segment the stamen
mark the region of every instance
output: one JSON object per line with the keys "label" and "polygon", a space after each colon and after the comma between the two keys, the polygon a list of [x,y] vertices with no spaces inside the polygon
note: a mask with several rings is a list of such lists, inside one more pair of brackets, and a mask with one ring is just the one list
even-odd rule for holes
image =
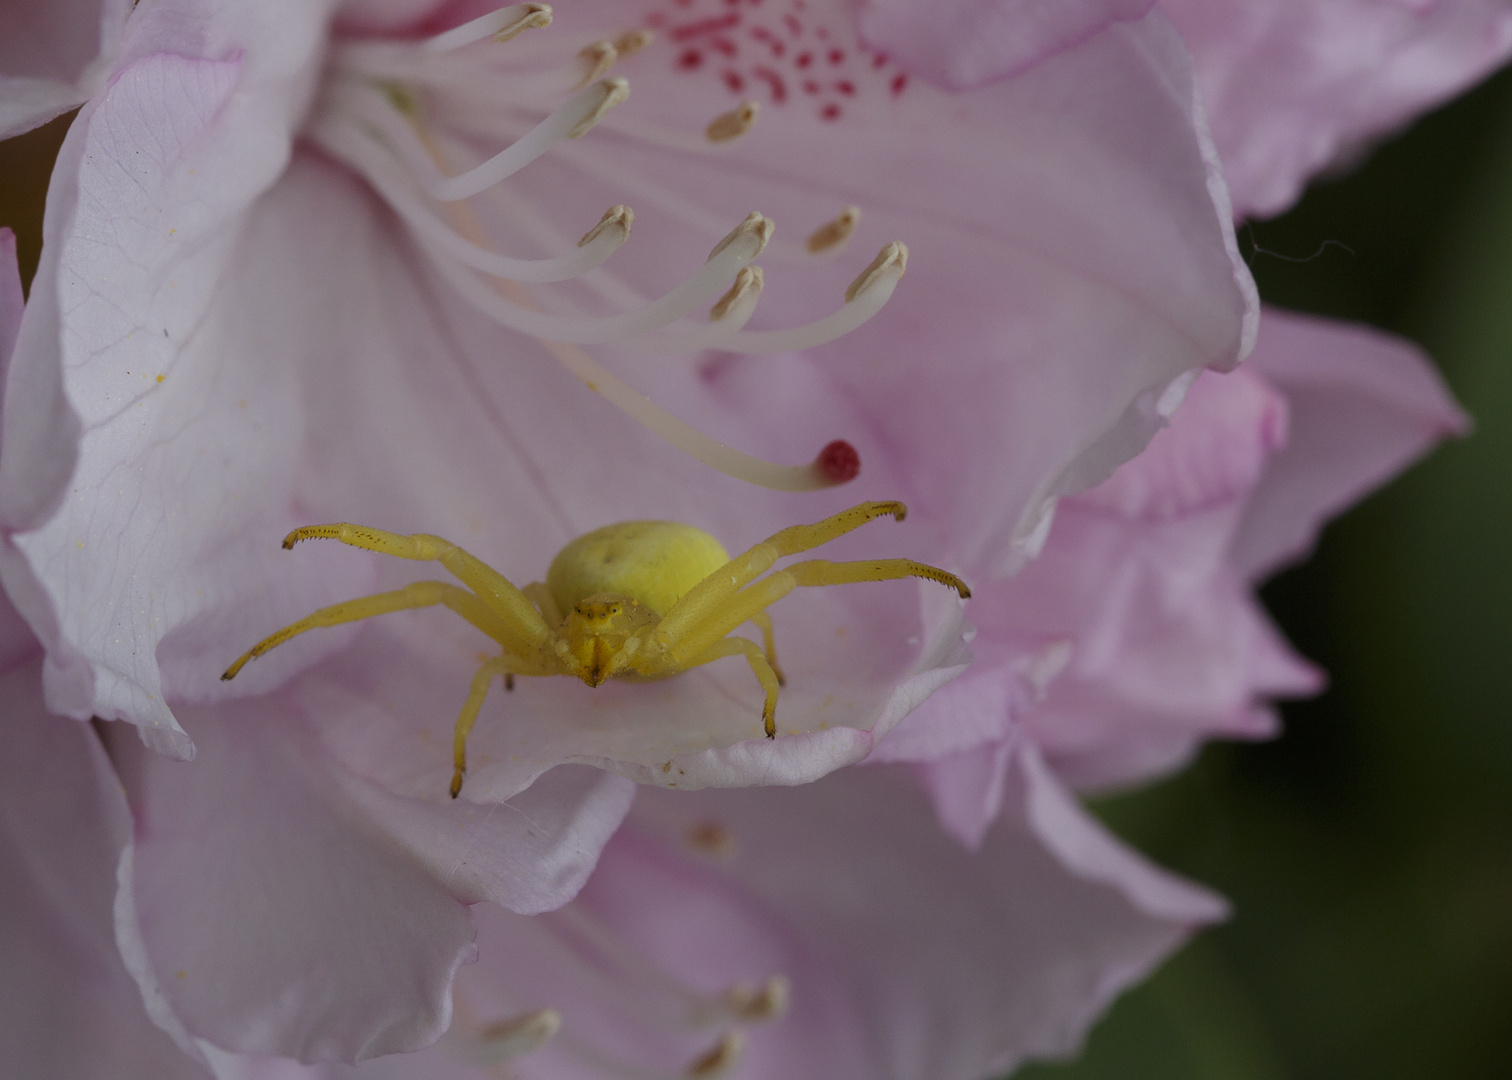
{"label": "stamen", "polygon": [[738,1062],[743,1052],[745,1043],[744,1037],[737,1029],[725,1033],[711,1049],[689,1064],[685,1072],[686,1080],[717,1080],[728,1075]]}
{"label": "stamen", "polygon": [[349,125],[321,122],[310,132],[323,147],[365,177],[423,242],[483,273],[523,282],[542,283],[573,279],[602,264],[628,237],[633,214],[625,205],[611,208],[570,254],[554,258],[524,259],[507,256],[479,246],[460,235],[418,198],[411,196],[390,174],[394,171],[385,149]]}
{"label": "stamen", "polygon": [[759,990],[746,983],[739,983],[729,988],[725,994],[725,1000],[738,1020],[749,1022],[763,1022],[779,1018],[786,1014],[790,1001],[790,982],[784,975],[772,976]]}
{"label": "stamen", "polygon": [[451,52],[490,37],[500,43],[508,41],[529,29],[548,27],[552,20],[552,10],[549,5],[541,3],[526,3],[502,8],[428,39],[419,45],[420,52],[433,55]]}
{"label": "stamen", "polygon": [[637,28],[627,31],[614,39],[614,44],[620,57],[627,57],[643,49],[651,44],[654,39],[654,34],[650,29]]}
{"label": "stamen", "polygon": [[578,247],[584,247],[594,242],[601,235],[607,231],[617,232],[621,242],[628,237],[633,224],[634,214],[631,208],[620,203],[606,211],[599,222],[579,240]]}
{"label": "stamen", "polygon": [[577,123],[567,134],[567,139],[579,139],[596,125],[611,108],[627,99],[629,94],[629,82],[621,78],[603,80],[598,85],[604,88],[604,97],[593,106],[592,111]]}
{"label": "stamen", "polygon": [[544,1008],[490,1024],[478,1031],[473,1055],[480,1064],[498,1064],[537,1050],[556,1035],[563,1022],[559,1012],[552,1008]]}
{"label": "stamen", "polygon": [[886,278],[889,285],[895,285],[906,270],[907,254],[907,247],[899,242],[893,242],[884,246],[874,260],[849,286],[846,293],[846,302],[853,302],[864,293],[879,285]]}
{"label": "stamen", "polygon": [[426,183],[427,191],[440,201],[453,202],[479,194],[523,168],[562,140],[579,138],[599,122],[607,111],[627,98],[630,90],[625,79],[603,79],[580,91],[509,147],[475,168],[458,175]]}
{"label": "stamen", "polygon": [[554,341],[582,344],[618,343],[659,329],[716,300],[728,281],[759,253],[770,230],[768,220],[754,213],[717,250],[700,270],[659,299],[631,313],[601,317],[550,315],[514,304],[475,279],[454,260],[433,249],[438,268],[478,310],[500,324],[535,337]]}
{"label": "stamen", "polygon": [[755,299],[759,296],[764,284],[764,276],[761,268],[747,266],[740,271],[729,291],[710,309],[710,321],[724,321],[736,304],[749,300],[748,309],[754,311]]}
{"label": "stamen", "polygon": [[758,102],[748,101],[734,109],[716,116],[705,129],[705,137],[712,143],[723,143],[744,135],[753,127],[759,110]]}
{"label": "stamen", "polygon": [[857,206],[848,206],[834,219],[821,226],[806,239],[806,250],[811,254],[817,254],[834,249],[846,242],[854,232],[859,222],[860,210]]}
{"label": "stamen", "polygon": [[885,246],[877,257],[847,289],[845,305],[837,311],[806,326],[774,331],[741,331],[723,340],[719,347],[725,351],[739,353],[777,353],[812,348],[832,341],[858,328],[877,314],[890,298],[906,266],[907,249],[903,244],[894,242]]}
{"label": "stamen", "polygon": [[578,54],[588,69],[576,87],[581,87],[602,76],[613,66],[619,55],[617,47],[614,43],[607,40],[599,40],[587,46]]}
{"label": "stamen", "polygon": [[707,261],[712,261],[734,243],[750,236],[756,237],[759,241],[757,249],[751,258],[759,257],[770,241],[775,231],[775,223],[759,212],[753,211],[733,230],[718,242],[711,251]]}

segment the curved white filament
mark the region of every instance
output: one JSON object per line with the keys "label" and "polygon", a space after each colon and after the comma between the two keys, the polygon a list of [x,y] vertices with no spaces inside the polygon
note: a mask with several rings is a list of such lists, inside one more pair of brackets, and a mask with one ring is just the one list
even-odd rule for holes
{"label": "curved white filament", "polygon": [[335,122],[318,123],[310,132],[322,146],[366,178],[424,244],[484,273],[521,282],[543,283],[573,279],[602,264],[629,236],[624,228],[608,228],[568,255],[542,259],[524,259],[507,256],[472,244],[426,206],[423,201],[405,190],[405,174],[393,167],[388,150],[351,126]]}
{"label": "curved white filament", "polygon": [[604,79],[580,90],[517,141],[482,164],[461,174],[424,183],[428,193],[439,200],[447,202],[458,201],[481,193],[523,168],[561,141],[581,135],[606,109],[623,100],[628,93],[628,85],[624,80]]}
{"label": "curved white filament", "polygon": [[502,297],[455,261],[435,248],[430,249],[439,269],[473,306],[494,321],[525,334],[553,341],[580,344],[620,344],[631,338],[653,332],[715,302],[737,272],[758,255],[762,241],[753,229],[739,232],[730,243],[711,257],[696,273],[662,297],[629,314],[599,317],[554,315],[525,308]]}

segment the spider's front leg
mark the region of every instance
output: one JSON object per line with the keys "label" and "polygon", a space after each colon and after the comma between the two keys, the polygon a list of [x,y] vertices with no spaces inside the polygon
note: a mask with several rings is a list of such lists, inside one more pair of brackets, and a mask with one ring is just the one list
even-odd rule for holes
{"label": "spider's front leg", "polygon": [[[709,575],[695,586],[667,611],[658,629],[657,636],[665,642],[686,635],[695,627],[718,615],[740,591],[773,566],[777,559],[821,546],[879,517],[890,515],[901,521],[906,516],[906,507],[900,501],[861,503],[812,525],[793,526],[779,531]],[[707,638],[706,644],[724,635],[752,615],[747,615],[713,638]]]}
{"label": "spider's front leg", "polygon": [[428,534],[404,535],[347,523],[301,527],[289,533],[282,543],[286,551],[304,539],[329,538],[353,546],[405,559],[439,562],[483,601],[501,621],[505,636],[491,635],[509,651],[521,656],[534,656],[555,634],[527,597],[503,575],[461,548],[443,538]]}

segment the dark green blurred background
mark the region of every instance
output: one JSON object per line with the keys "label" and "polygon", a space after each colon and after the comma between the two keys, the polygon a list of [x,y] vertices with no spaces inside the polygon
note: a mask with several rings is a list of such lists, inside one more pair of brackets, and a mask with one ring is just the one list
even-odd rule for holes
{"label": "dark green blurred background", "polygon": [[[1479,426],[1471,439],[1449,446],[1329,529],[1314,561],[1271,582],[1264,597],[1296,646],[1332,672],[1332,688],[1318,699],[1286,706],[1287,734],[1272,744],[1210,747],[1193,768],[1165,784],[1097,806],[1106,821],[1152,857],[1231,896],[1237,916],[1203,937],[1113,1009],[1077,1064],[1027,1068],[1021,1080],[1327,1080],[1512,1077],[1512,568],[1512,91],[1512,74],[1504,74],[1388,143],[1345,179],[1317,184],[1292,214],[1251,228],[1241,237],[1267,302],[1366,322],[1407,335],[1426,346]],[[23,274],[33,265],[46,165],[63,127],[0,144],[0,224],[21,225]]]}

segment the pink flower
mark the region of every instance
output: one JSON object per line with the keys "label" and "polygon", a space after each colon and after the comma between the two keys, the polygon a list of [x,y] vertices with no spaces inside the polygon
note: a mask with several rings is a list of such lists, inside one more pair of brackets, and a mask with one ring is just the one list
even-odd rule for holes
{"label": "pink flower", "polygon": [[[683,786],[804,783],[861,757],[920,700],[965,665],[960,604],[931,585],[806,591],[776,612],[787,673],[776,742],[763,741],[749,672],[715,668],[644,686],[528,683],[490,703],[475,733],[465,800],[446,800],[447,737],[480,640],[444,612],[416,613],[288,644],[227,686],[217,676],[254,639],[317,606],[402,580],[407,567],[345,549],[275,549],[290,526],[340,518],[453,535],[521,582],[538,577],[561,542],[606,520],[659,516],[699,523],[736,546],[856,500],[851,492],[805,497],[761,491],[708,470],[588,393],[536,343],[484,319],[383,197],[294,136],[302,129],[361,166],[341,134],[368,131],[344,63],[413,63],[423,50],[410,35],[375,53],[351,37],[328,38],[321,10],[164,2],[136,11],[107,88],[80,112],[58,161],[46,225],[46,253],[19,333],[0,458],[0,513],[9,533],[0,573],[47,648],[46,697],[55,711],[134,722],[154,748],[197,759],[190,769],[110,735],[138,828],[132,875],[120,892],[141,923],[140,981],[182,1025],[186,1048],[348,1059],[423,1045],[447,1025],[450,975],[471,950],[465,904],[488,899],[522,914],[555,906],[574,893],[628,804],[628,784],[585,763],[645,781]],[[642,193],[641,224],[603,289],[664,293],[746,212],[759,205],[805,232],[859,202],[861,226],[832,259],[778,246],[758,318],[779,335],[721,342],[807,343],[876,246],[903,235],[913,246],[912,275],[880,317],[837,344],[763,360],[630,360],[637,337],[621,332],[608,361],[670,408],[752,451],[792,461],[843,435],[862,451],[869,494],[905,496],[915,510],[908,526],[856,535],[846,551],[926,556],[985,576],[1023,560],[1057,495],[1104,473],[1155,430],[1191,369],[1236,361],[1252,318],[1252,286],[1235,256],[1228,211],[1192,109],[1180,46],[1162,25],[1117,27],[1020,80],[965,99],[934,92],[859,49],[846,10],[811,4],[802,30],[840,53],[813,99],[798,80],[743,139],[710,151],[700,134],[713,114],[739,102],[718,70],[685,61],[684,24],[662,20],[663,42],[623,62],[638,89],[583,142],[557,148],[483,201],[484,218],[516,252],[573,251],[530,232],[586,226],[627,187]],[[529,94],[577,72],[579,47],[629,26],[623,6],[580,6],[572,20],[497,47],[527,120],[545,112]],[[1059,1041],[1194,920],[1158,912],[1133,953],[1090,958],[1072,1019],[1054,1020]],[[468,82],[434,129],[448,139],[493,114],[467,95],[493,86]],[[390,155],[369,179],[421,182],[424,168]],[[480,139],[490,151],[513,137],[500,123]],[[1023,1047],[1050,1039],[1033,1021]]]}
{"label": "pink flower", "polygon": [[[500,329],[462,275],[420,245],[443,235],[404,205],[406,188],[441,182],[401,145],[408,92],[364,96],[361,74],[445,82],[430,132],[449,149],[496,150],[565,98],[579,45],[628,28],[624,5],[592,4],[502,47],[497,87],[462,61],[433,64],[413,27],[429,5],[354,5],[334,40],[315,6],[163,2],[136,13],[109,84],[73,125],[50,198],[46,256],[20,333],[0,459],[4,581],[46,644],[50,707],[136,723],[154,748],[197,759],[189,769],[110,734],[138,835],[118,896],[136,929],[133,973],[185,1050],[227,1070],[225,1052],[350,1059],[424,1045],[448,1024],[452,975],[470,952],[467,904],[489,899],[520,916],[488,909],[478,995],[493,1008],[583,1013],[587,1038],[626,1061],[650,1052],[684,1064],[701,1031],[649,1045],[558,963],[515,967],[513,957],[589,918],[707,993],[737,978],[790,974],[797,1004],[750,1053],[782,1076],[792,1060],[966,1076],[1070,1045],[1100,1006],[1220,905],[1115,844],[1082,814],[1046,761],[1095,783],[1149,773],[1271,691],[1298,688],[1303,670],[1252,628],[1237,676],[1209,700],[1116,731],[1105,721],[1165,628],[1138,611],[1079,611],[1064,592],[1021,612],[1039,639],[1024,647],[1007,573],[1044,544],[1077,546],[1054,502],[1104,477],[1170,417],[1198,369],[1239,359],[1256,315],[1180,44],[1158,15],[1057,38],[1056,56],[973,96],[939,94],[858,42],[846,8],[810,3],[795,32],[775,12],[740,14],[742,60],[722,60],[725,5],[647,5],[663,43],[622,61],[637,90],[583,142],[558,147],[479,202],[484,223],[509,250],[576,260],[568,233],[634,189],[642,224],[597,280],[610,299],[662,295],[699,266],[709,245],[756,205],[805,232],[859,202],[862,224],[834,260],[773,246],[771,281],[748,330],[716,325],[721,348],[815,347],[770,359],[633,359],[645,326],[612,325],[605,363],[677,413],[759,455],[800,460],[840,433],[861,450],[870,495],[906,497],[915,513],[905,528],[857,535],[847,551],[914,555],[949,564],[1009,598],[981,604],[983,657],[949,708],[904,715],[966,664],[959,605],[907,584],[794,596],[776,614],[789,674],[778,741],[759,740],[748,672],[710,670],[652,686],[526,685],[490,705],[475,735],[467,797],[496,805],[446,804],[444,743],[478,640],[442,613],[419,613],[284,646],[228,690],[215,677],[250,641],[318,605],[405,580],[404,568],[346,550],[273,550],[289,526],[338,517],[453,536],[524,582],[575,532],[628,516],[693,520],[738,545],[860,497],[775,495],[711,473],[588,394],[531,338]],[[1164,513],[1215,552],[1236,526],[1198,521],[1179,467],[1139,499],[1122,477],[1064,508],[1122,518],[1086,534],[1141,533]],[[1241,376],[1234,402],[1205,375],[1196,396],[1253,425],[1230,474],[1197,477],[1197,497],[1242,502],[1278,441],[1277,406]],[[897,237],[912,244],[912,272],[878,317],[832,345],[817,342],[866,253]],[[583,902],[557,920],[538,916],[575,894],[629,804],[628,778],[683,787],[805,783],[874,752],[913,770],[858,769],[802,787],[645,798]],[[1071,741],[1029,714],[1083,683],[1102,696]],[[699,133],[752,88],[766,111],[743,137],[711,151]],[[1254,617],[1219,553],[1199,587],[1230,626]],[[680,840],[714,814],[738,845],[728,868],[709,867]],[[667,935],[689,926],[746,952],[674,951]],[[606,333],[583,316],[547,322],[507,315],[560,338]],[[916,782],[974,854],[934,837]],[[918,928],[918,953],[903,962],[889,936],[898,921]],[[827,1047],[808,1028],[830,1009],[849,1041]],[[548,312],[569,314],[592,294],[539,290]],[[957,921],[931,922],[939,894],[970,897]],[[978,963],[958,986],[937,959],[955,950]],[[1117,645],[1100,668],[1083,618]],[[581,1055],[566,1039],[542,1050],[543,1067]],[[773,963],[832,945],[813,969]],[[792,821],[833,820],[797,842]],[[368,181],[301,143],[301,131]]]}

